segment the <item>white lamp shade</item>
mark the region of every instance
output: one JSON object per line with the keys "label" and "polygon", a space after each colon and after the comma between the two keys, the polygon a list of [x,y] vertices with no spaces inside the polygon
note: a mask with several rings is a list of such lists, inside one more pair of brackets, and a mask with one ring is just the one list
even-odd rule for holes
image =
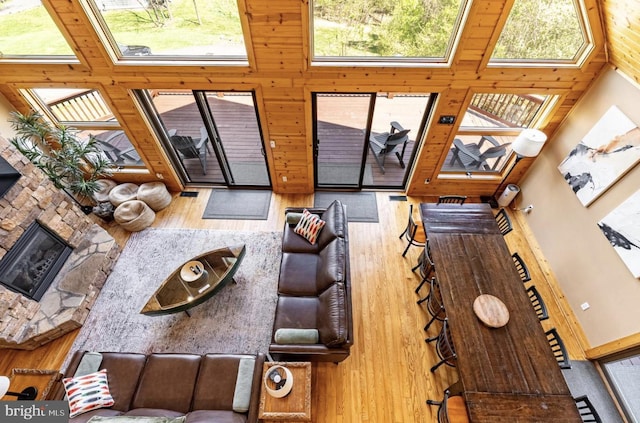
{"label": "white lamp shade", "polygon": [[536,129],[526,129],[520,133],[511,146],[513,151],[519,156],[526,157],[534,157],[538,155],[547,139],[547,136],[542,132]]}
{"label": "white lamp shade", "polygon": [[5,376],[0,376],[0,398],[2,398],[6,393],[9,390],[10,382],[9,378]]}

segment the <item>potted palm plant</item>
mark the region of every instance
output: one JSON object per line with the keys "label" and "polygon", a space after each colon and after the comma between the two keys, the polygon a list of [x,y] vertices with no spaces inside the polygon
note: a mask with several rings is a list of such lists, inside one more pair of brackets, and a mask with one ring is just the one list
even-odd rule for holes
{"label": "potted palm plant", "polygon": [[103,154],[92,135],[87,139],[79,139],[77,129],[63,125],[55,125],[44,119],[42,115],[37,112],[31,112],[27,114],[12,112],[9,120],[17,136],[8,140],[37,167],[43,171],[56,187],[65,191],[82,209],[86,214],[90,213],[95,202],[93,195],[99,190],[98,179],[109,176],[114,168],[114,164]]}

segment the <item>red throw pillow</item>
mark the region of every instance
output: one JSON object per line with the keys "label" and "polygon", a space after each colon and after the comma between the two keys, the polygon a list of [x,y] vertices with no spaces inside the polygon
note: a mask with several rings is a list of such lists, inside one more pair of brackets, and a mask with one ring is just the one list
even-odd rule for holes
{"label": "red throw pillow", "polygon": [[306,209],[304,209],[302,216],[300,220],[294,229],[294,232],[302,236],[310,242],[308,243],[315,244],[318,236],[320,232],[324,226],[326,222],[320,219],[318,216],[311,213]]}

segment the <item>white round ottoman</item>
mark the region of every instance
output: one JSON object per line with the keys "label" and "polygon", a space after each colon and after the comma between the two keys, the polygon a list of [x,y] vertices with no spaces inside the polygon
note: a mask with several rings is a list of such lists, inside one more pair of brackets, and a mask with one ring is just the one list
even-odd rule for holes
{"label": "white round ottoman", "polygon": [[160,211],[169,205],[172,199],[171,195],[168,191],[164,183],[159,182],[142,183],[138,190],[137,199],[144,202],[155,211]]}
{"label": "white round ottoman", "polygon": [[95,198],[96,203],[100,203],[109,202],[109,192],[118,184],[114,181],[109,179],[100,179],[95,182],[99,187],[97,192],[93,194],[94,200]]}
{"label": "white round ottoman", "polygon": [[122,203],[118,206],[114,212],[114,220],[125,229],[132,232],[140,231],[150,226],[155,219],[155,212],[145,203],[139,200],[133,200]]}
{"label": "white round ottoman", "polygon": [[138,185],[131,183],[124,183],[116,186],[111,189],[109,193],[109,201],[116,207],[127,201],[136,200],[137,198]]}

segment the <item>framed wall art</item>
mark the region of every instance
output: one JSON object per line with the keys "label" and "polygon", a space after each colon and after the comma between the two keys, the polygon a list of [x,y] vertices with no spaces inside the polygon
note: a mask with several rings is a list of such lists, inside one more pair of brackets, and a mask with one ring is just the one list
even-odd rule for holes
{"label": "framed wall art", "polygon": [[640,160],[640,128],[615,106],[612,106],[598,121],[560,164],[558,168],[565,180],[569,184],[583,206],[588,206],[627,172]]}
{"label": "framed wall art", "polygon": [[640,189],[601,220],[598,225],[625,264],[636,278],[640,278]]}

